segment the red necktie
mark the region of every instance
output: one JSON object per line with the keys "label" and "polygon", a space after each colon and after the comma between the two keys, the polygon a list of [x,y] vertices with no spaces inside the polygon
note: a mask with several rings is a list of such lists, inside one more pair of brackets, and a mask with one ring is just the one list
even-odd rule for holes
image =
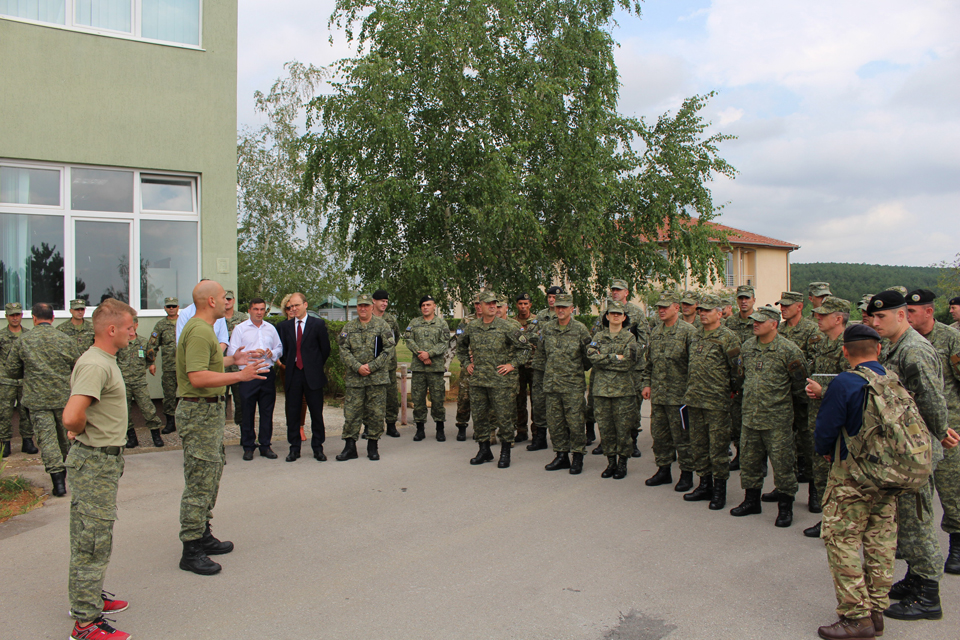
{"label": "red necktie", "polygon": [[297,324],[297,333],[296,354],[296,358],[295,363],[297,368],[301,370],[303,369],[303,363],[301,354],[302,332],[302,321],[298,319]]}

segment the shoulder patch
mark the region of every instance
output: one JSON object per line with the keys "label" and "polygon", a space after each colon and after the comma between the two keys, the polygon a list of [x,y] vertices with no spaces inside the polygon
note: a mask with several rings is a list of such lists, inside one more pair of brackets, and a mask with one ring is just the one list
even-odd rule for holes
{"label": "shoulder patch", "polygon": [[152,337],[158,337],[158,333],[155,331],[152,333]]}
{"label": "shoulder patch", "polygon": [[591,341],[593,342],[590,342],[589,346],[593,346],[594,347],[598,346],[598,343],[595,341]]}
{"label": "shoulder patch", "polygon": [[347,336],[347,332],[346,331],[342,331],[344,332],[341,332],[340,337],[345,337]]}
{"label": "shoulder patch", "polygon": [[408,325],[408,328],[407,326],[406,331],[410,331],[412,326],[413,325]]}
{"label": "shoulder patch", "polygon": [[463,329],[460,327],[458,327],[455,333],[458,335],[462,334],[463,333]]}

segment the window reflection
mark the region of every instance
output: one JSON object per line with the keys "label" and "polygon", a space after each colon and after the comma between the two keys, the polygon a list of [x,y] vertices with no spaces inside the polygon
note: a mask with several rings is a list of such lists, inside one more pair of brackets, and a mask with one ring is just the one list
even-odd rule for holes
{"label": "window reflection", "polygon": [[197,222],[142,220],[140,226],[141,296],[140,307],[144,309],[159,309],[163,307],[164,298],[174,296],[181,300],[190,300],[193,288],[198,280]]}
{"label": "window reflection", "polygon": [[130,222],[77,221],[75,225],[76,277],[76,298],[85,300],[89,306],[97,306],[104,298],[111,297],[129,303],[130,279],[129,250]]}
{"label": "window reflection", "polygon": [[59,216],[0,214],[0,294],[3,304],[10,302],[20,302],[26,310],[37,302],[48,302],[56,309],[64,309],[64,259],[63,255],[64,237],[63,218]]}

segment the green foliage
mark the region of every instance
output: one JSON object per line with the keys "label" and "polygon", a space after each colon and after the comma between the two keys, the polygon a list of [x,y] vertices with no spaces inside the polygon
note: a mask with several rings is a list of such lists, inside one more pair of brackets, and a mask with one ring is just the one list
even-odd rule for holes
{"label": "green foliage", "polygon": [[639,17],[639,3],[628,0],[484,0],[464,1],[416,0],[339,0],[330,22],[344,29],[359,55],[336,62],[332,93],[314,98],[308,109],[306,191],[322,184],[328,216],[326,230],[347,246],[351,255],[349,269],[367,288],[386,287],[398,316],[415,317],[419,296],[431,292],[442,309],[453,300],[465,301],[483,285],[505,292],[529,291],[537,309],[545,305],[539,287],[554,281],[568,282],[580,307],[602,298],[611,277],[626,277],[633,287],[658,277],[680,279],[689,264],[695,279],[703,280],[723,267],[717,232],[704,224],[718,213],[706,184],[716,172],[733,178],[735,170],[719,157],[717,146],[727,135],[703,136],[707,125],[699,116],[709,96],[694,96],[652,124],[616,113],[619,79],[613,55],[613,11],[618,8]]}
{"label": "green foliage", "polygon": [[960,295],[960,252],[950,261],[943,261],[933,266],[940,269],[940,275],[938,279],[939,292],[943,294],[945,297],[950,298]]}
{"label": "green foliage", "polygon": [[940,295],[944,293],[938,282],[943,273],[943,269],[936,267],[921,267],[836,263],[791,264],[791,290],[806,294],[809,282],[820,281],[830,282],[832,294],[858,304],[863,295],[877,293],[893,286],[903,286],[910,290],[926,287]]}

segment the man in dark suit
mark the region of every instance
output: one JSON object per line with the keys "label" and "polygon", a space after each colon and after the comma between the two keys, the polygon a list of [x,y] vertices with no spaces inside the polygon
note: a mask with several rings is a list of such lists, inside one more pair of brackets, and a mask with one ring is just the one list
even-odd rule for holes
{"label": "man in dark suit", "polygon": [[325,431],[323,420],[323,389],[327,381],[324,370],[324,365],[331,351],[327,329],[324,320],[307,315],[307,303],[302,293],[293,293],[288,303],[293,317],[278,324],[277,328],[283,347],[282,361],[285,367],[285,408],[287,423],[287,437],[290,448],[286,461],[294,463],[300,456],[301,443],[300,432],[300,416],[302,404],[305,398],[311,419],[312,438],[311,443],[315,459],[322,462],[327,460],[323,450]]}

